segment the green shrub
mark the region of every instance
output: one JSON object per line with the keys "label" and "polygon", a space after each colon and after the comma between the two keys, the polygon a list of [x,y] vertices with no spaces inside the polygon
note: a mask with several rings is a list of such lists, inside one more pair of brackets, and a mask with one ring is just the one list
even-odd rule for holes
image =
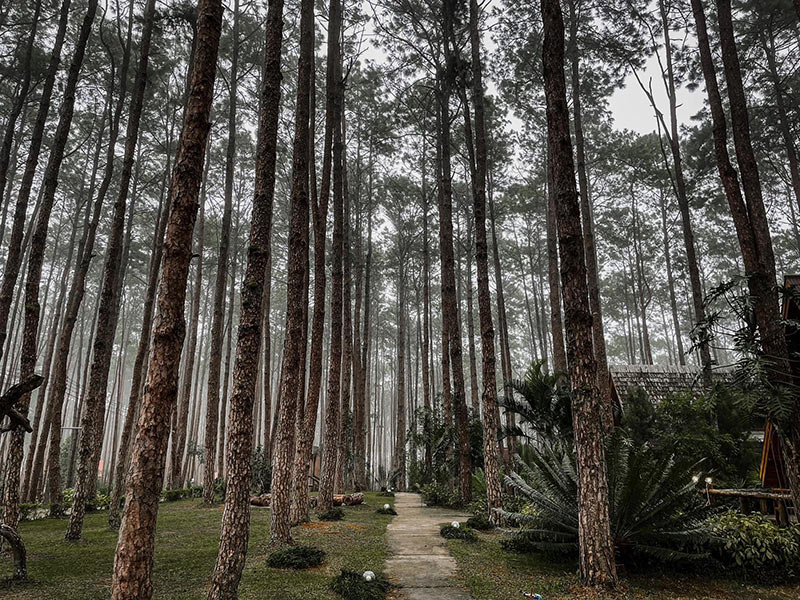
{"label": "green shrub", "polygon": [[339,521],[343,519],[345,515],[344,510],[340,507],[335,507],[317,515],[320,521]]}
{"label": "green shrub", "polygon": [[421,487],[421,493],[427,506],[436,506],[452,508],[461,507],[463,503],[461,498],[457,491],[453,490],[447,484],[433,482]]}
{"label": "green shrub", "polygon": [[186,498],[190,496],[190,490],[185,488],[181,488],[177,489],[172,489],[164,490],[163,495],[164,501],[168,502],[172,502],[180,500]]}
{"label": "green shrub", "polygon": [[738,571],[744,576],[769,581],[780,579],[797,579],[800,575],[800,525],[796,524],[785,527],[780,527],[763,515],[744,515],[735,511],[730,511],[710,519],[712,532],[715,537],[714,556],[727,568]]}
{"label": "green shrub", "polygon": [[395,497],[395,493],[391,491],[389,491],[383,490],[385,491],[381,491],[378,495],[380,497]]}
{"label": "green shrub", "polygon": [[333,582],[332,587],[333,591],[341,596],[345,600],[384,600],[391,584],[381,575],[377,575],[373,581],[369,582],[364,579],[362,574],[352,571],[346,570],[342,570],[340,574]]}
{"label": "green shrub", "polygon": [[484,531],[489,530],[494,528],[493,524],[489,520],[486,514],[477,514],[472,516],[467,520],[466,524],[469,528],[480,531]]}
{"label": "green shrub", "polygon": [[390,507],[386,508],[382,506],[382,507],[378,508],[376,512],[379,514],[388,515],[396,515],[398,514],[394,508],[390,506]]}
{"label": "green shrub", "polygon": [[110,494],[101,493],[99,490],[95,496],[86,502],[86,511],[90,512],[106,510],[109,508],[111,500]]}
{"label": "green shrub", "polygon": [[470,528],[465,526],[455,527],[449,524],[441,526],[440,534],[443,538],[450,539],[458,539],[470,542],[477,542],[477,535]]}
{"label": "green shrub", "polygon": [[273,568],[288,569],[306,569],[318,566],[322,563],[325,557],[325,552],[318,548],[310,546],[295,546],[280,550],[270,554],[267,560],[268,566]]}
{"label": "green shrub", "polygon": [[[202,498],[203,490],[203,485],[193,485],[189,487],[190,491],[190,498]],[[216,481],[215,483],[215,489],[216,487]]]}
{"label": "green shrub", "polygon": [[[707,558],[711,530],[707,520],[712,510],[704,505],[691,478],[694,468],[686,468],[669,456],[653,456],[651,447],[632,443],[619,428],[609,439],[606,451],[611,531],[618,552],[629,565],[637,561],[682,562]],[[529,503],[518,513],[501,512],[507,521],[515,521],[523,527],[514,535],[526,538],[529,545],[547,554],[578,554],[578,479],[574,453],[563,446],[554,446],[532,453],[529,466],[519,464],[524,477],[514,472],[505,481]],[[525,547],[520,541],[515,548]]]}
{"label": "green shrub", "polygon": [[74,488],[67,488],[62,491],[62,500],[61,504],[63,508],[68,508],[72,506],[74,494]]}
{"label": "green shrub", "polygon": [[19,508],[19,521],[25,521],[32,520],[35,516],[36,511],[42,508],[42,505],[38,503],[20,503]]}

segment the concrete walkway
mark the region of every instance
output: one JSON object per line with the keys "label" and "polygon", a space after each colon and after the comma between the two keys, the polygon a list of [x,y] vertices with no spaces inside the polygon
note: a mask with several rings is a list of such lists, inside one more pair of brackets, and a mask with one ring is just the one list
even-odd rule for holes
{"label": "concrete walkway", "polygon": [[459,582],[456,575],[456,561],[448,552],[444,539],[439,535],[440,524],[455,520],[465,521],[467,516],[452,510],[426,507],[419,494],[396,493],[394,506],[398,513],[387,527],[387,536],[389,555],[386,565],[386,575],[396,588],[393,598],[397,600],[469,600],[473,597]]}

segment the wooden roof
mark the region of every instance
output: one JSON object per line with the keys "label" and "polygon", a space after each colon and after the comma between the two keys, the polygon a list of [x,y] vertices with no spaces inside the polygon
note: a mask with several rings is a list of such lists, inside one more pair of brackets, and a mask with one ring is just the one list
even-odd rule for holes
{"label": "wooden roof", "polygon": [[[696,366],[658,365],[610,365],[609,369],[612,391],[616,396],[618,400],[624,400],[627,394],[635,389],[642,389],[655,404],[674,394],[690,392],[696,395],[700,394],[702,390],[702,377],[701,368]],[[727,379],[732,375],[732,370],[728,368],[715,368],[713,376],[716,379]]]}

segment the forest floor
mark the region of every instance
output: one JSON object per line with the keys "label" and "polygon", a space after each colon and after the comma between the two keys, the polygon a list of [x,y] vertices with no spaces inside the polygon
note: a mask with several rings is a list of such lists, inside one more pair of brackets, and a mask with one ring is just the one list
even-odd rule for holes
{"label": "forest floor", "polygon": [[476,600],[517,600],[523,597],[522,591],[539,593],[545,600],[586,599],[633,600],[738,600],[745,598],[764,600],[797,600],[800,596],[800,585],[778,585],[768,586],[705,575],[671,571],[663,572],[653,571],[635,575],[623,573],[620,587],[615,593],[603,593],[588,591],[578,585],[576,563],[554,563],[536,555],[521,555],[507,552],[500,547],[501,533],[478,533],[479,541],[473,544],[458,540],[448,540],[448,548],[457,561],[459,575],[469,588]]}
{"label": "forest floor", "polygon": [[[337,522],[312,522],[293,529],[293,535],[297,543],[319,547],[327,552],[325,562],[319,567],[303,571],[280,570],[266,567],[267,556],[275,549],[268,543],[269,509],[253,507],[248,556],[239,591],[239,599],[278,598],[282,600],[331,600],[339,598],[329,587],[341,569],[382,572],[387,552],[385,531],[392,517],[375,513],[377,508],[394,500],[368,492],[364,506],[345,507],[345,520]],[[67,543],[63,538],[67,521],[48,519],[21,523],[20,531],[28,551],[29,583],[11,585],[8,581],[12,573],[12,562],[9,556],[0,556],[0,598],[11,600],[104,600],[110,596],[111,577],[117,533],[107,527],[107,512],[87,514],[83,540],[77,543]],[[154,566],[155,598],[162,600],[195,600],[204,598],[215,565],[222,511],[222,507],[201,508],[197,499],[162,504],[159,511]]]}

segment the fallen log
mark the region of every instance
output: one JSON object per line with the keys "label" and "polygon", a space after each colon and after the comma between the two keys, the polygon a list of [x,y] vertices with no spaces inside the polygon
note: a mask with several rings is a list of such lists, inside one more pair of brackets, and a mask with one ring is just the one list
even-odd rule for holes
{"label": "fallen log", "polygon": [[266,493],[259,495],[251,497],[250,504],[255,506],[266,507],[271,507],[271,494]]}

